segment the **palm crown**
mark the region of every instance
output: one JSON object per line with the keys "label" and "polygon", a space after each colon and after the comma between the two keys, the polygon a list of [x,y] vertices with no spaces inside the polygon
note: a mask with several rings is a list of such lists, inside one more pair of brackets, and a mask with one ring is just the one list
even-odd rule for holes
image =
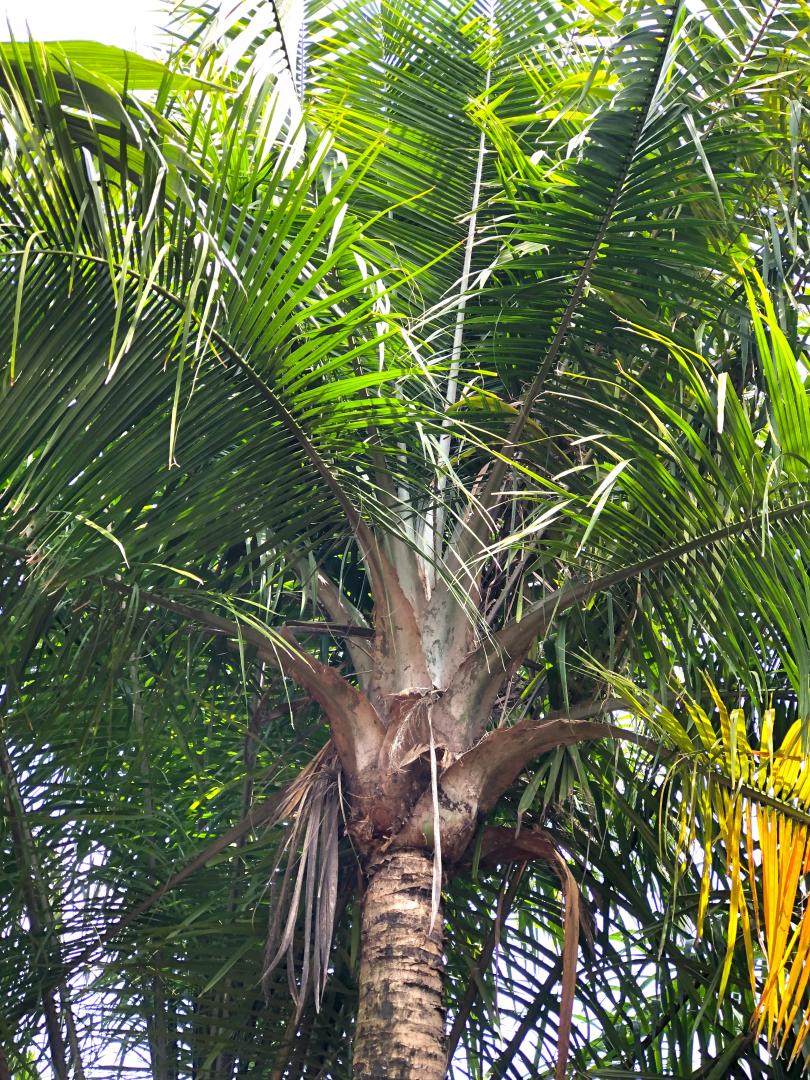
{"label": "palm crown", "polygon": [[810,678],[808,541],[810,405],[804,385],[806,98],[796,79],[806,62],[806,15],[799,4],[621,5],[609,3],[340,2],[324,7],[267,3],[183,8],[169,66],[85,42],[4,44],[1,73],[2,593],[3,924],[0,1076],[115,1076],[137,1067],[156,1077],[538,1075],[784,1076],[805,1059],[809,795],[804,778]]}

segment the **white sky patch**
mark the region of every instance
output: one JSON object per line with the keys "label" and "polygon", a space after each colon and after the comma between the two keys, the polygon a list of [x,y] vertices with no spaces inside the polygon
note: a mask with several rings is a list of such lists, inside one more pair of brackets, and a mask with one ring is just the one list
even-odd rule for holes
{"label": "white sky patch", "polygon": [[63,0],[0,0],[0,39],[8,39],[8,24],[16,38],[28,37],[29,28],[32,36],[41,40],[93,40],[150,55],[160,50],[163,36],[160,28],[168,23],[170,5],[156,0],[83,0],[67,3]]}

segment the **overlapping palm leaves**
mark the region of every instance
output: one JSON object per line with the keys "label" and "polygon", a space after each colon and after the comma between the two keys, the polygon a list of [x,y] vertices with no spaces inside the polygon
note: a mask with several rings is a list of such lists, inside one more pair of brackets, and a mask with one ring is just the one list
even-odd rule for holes
{"label": "overlapping palm leaves", "polygon": [[[790,1041],[794,1060],[800,1053],[808,1031],[808,1014],[802,1003],[806,980],[808,932],[806,906],[798,884],[807,871],[807,798],[801,721],[795,721],[779,745],[774,746],[775,710],[763,709],[758,722],[759,747],[753,751],[746,734],[749,723],[742,708],[729,711],[711,682],[708,687],[719,717],[719,732],[701,707],[685,699],[686,725],[666,709],[640,709],[653,724],[659,722],[679,751],[696,787],[684,786],[677,856],[682,860],[693,857],[686,849],[695,842],[696,816],[716,818],[725,853],[724,873],[731,885],[728,946],[718,988],[720,997],[726,990],[737,934],[741,928],[753,991],[760,996],[752,1021],[758,1034],[765,1029],[769,1043],[782,1052]],[[698,935],[702,932],[712,885],[713,863],[713,824],[704,831],[702,879],[697,917]],[[766,957],[761,976],[755,954],[755,940]],[[718,759],[721,763],[719,777],[713,777]]]}
{"label": "overlapping palm leaves", "polygon": [[[563,397],[570,445],[587,447],[587,458],[566,477],[565,497],[552,515],[544,501],[534,523],[529,515],[520,531],[525,544],[539,531],[538,559],[566,513],[579,520],[580,560],[576,575],[547,599],[524,607],[524,619],[535,617],[554,637],[551,661],[562,677],[566,694],[583,691],[590,681],[564,667],[575,663],[577,644],[612,666],[635,641],[634,670],[645,671],[651,687],[676,664],[692,687],[708,669],[723,680],[724,694],[760,710],[775,701],[780,735],[797,716],[789,740],[795,741],[802,726],[807,646],[801,613],[808,588],[803,550],[807,512],[805,478],[807,395],[767,294],[762,284],[749,290],[752,326],[774,414],[768,424],[756,396],[742,404],[725,376],[668,344],[669,354],[679,361],[682,377],[673,381],[678,405],[631,377],[615,379],[601,408],[615,418],[590,425],[597,395],[578,390],[583,376],[569,376],[573,391]],[[560,749],[526,789],[520,808],[547,803],[559,778],[572,770],[562,789],[580,788],[601,807],[589,844],[598,845],[616,824],[605,824],[600,814],[633,813],[624,794],[633,782],[623,778],[620,798],[604,796],[601,777],[591,778],[582,754]],[[774,977],[755,980],[748,1008],[757,1021],[768,1012],[774,1046],[800,1048],[783,1027],[789,1009],[779,1010],[787,989],[786,941],[768,947]],[[692,982],[713,977],[669,968],[669,958],[659,958],[658,978],[664,978],[676,1000],[666,1020],[672,1067],[687,1068],[697,1029],[673,1044],[674,1016],[697,992]],[[741,771],[726,764],[717,787],[719,822],[712,807],[692,804],[688,793],[680,793],[682,812],[703,813],[706,844],[728,827],[727,814]],[[699,875],[663,926],[672,941],[701,927],[708,877]],[[740,874],[766,888],[773,906],[774,876],[764,886],[751,847],[740,858],[733,835],[727,846],[733,889],[739,889]],[[791,950],[799,948],[803,900],[793,890],[780,909]],[[660,736],[644,745],[650,768],[665,771],[684,746]],[[731,1032],[742,1029],[739,1044],[730,1034],[727,1045],[749,1063],[758,1059],[744,1021],[732,1022]],[[793,874],[798,847],[784,842],[773,864],[782,876]],[[594,470],[603,479],[577,498],[571,476]],[[657,852],[658,841],[638,816],[635,843]],[[734,958],[732,928],[725,967],[719,967],[713,985],[728,977]],[[718,1077],[732,1065],[719,1054]],[[664,1070],[663,1059],[652,1057],[649,1067]],[[560,427],[558,422],[543,432],[544,442]],[[807,961],[803,951],[795,960],[797,973]],[[672,698],[664,680],[659,689],[665,701]],[[521,720],[528,738],[536,721]],[[582,616],[581,602],[593,604],[590,615]],[[647,437],[658,447],[651,455],[644,446]],[[767,777],[757,789],[772,795]],[[584,1016],[601,1009],[590,1000]],[[633,637],[620,628],[630,618]],[[779,801],[785,812],[790,821],[791,804]],[[757,1005],[765,985],[767,1004]],[[632,431],[636,407],[640,429]],[[530,682],[523,698],[533,701]],[[626,1062],[640,1060],[627,1050]],[[653,711],[634,710],[651,719]],[[656,1036],[642,1042],[648,1050]]]}
{"label": "overlapping palm leaves", "polygon": [[[507,721],[585,700],[602,686],[577,665],[581,649],[664,690],[674,663],[693,687],[709,672],[722,692],[807,715],[803,390],[778,329],[798,338],[797,302],[750,315],[734,260],[748,264],[767,246],[765,270],[801,297],[804,263],[800,228],[803,105],[790,80],[804,53],[800,10],[711,5],[723,35],[682,8],[507,4],[351,3],[307,12],[245,4],[200,31],[204,51],[226,40],[226,71],[202,51],[198,75],[218,85],[192,93],[169,74],[154,104],[135,94],[126,63],[91,77],[28,45],[5,54],[1,322],[3,338],[3,594],[8,820],[9,958],[26,956],[31,986],[22,987],[9,960],[3,1016],[19,1073],[42,1016],[59,1030],[48,1047],[56,1073],[76,1066],[75,1040],[92,1053],[91,1023],[125,1046],[148,1046],[156,1075],[266,1073],[339,1076],[346,1071],[357,947],[350,854],[336,895],[337,935],[320,1016],[309,1003],[297,1018],[276,970],[267,1006],[260,992],[264,884],[277,864],[276,833],[217,856],[100,950],[87,951],[117,918],[305,763],[326,737],[306,700],[285,709],[280,684],[255,662],[247,630],[229,646],[181,616],[178,601],[256,626],[277,649],[276,625],[312,614],[320,571],[341,587],[343,610],[369,610],[368,587],[353,540],[359,521],[374,522],[430,558],[440,588],[464,590],[447,544],[459,519],[473,568],[483,564],[492,631],[522,609],[545,644],[498,710]],[[687,957],[690,910],[667,914],[656,836],[643,830],[656,805],[638,785],[657,779],[654,758],[582,748],[548,756],[532,790],[516,786],[497,813],[542,821],[581,869],[584,894],[597,910],[592,965],[617,992],[618,1020],[595,981],[579,980],[585,1024],[573,1033],[573,1062],[585,1069],[684,1071],[731,1051],[758,1066],[744,1027],[755,1008],[742,958],[732,953],[727,978],[741,996],[714,1011],[697,982],[720,970],[727,930],[706,919],[704,944]],[[531,871],[511,891],[517,914],[500,918],[502,948],[478,957],[501,880],[486,869],[450,884],[451,1012],[461,1018],[469,1072],[519,1076],[550,1062],[553,1041],[496,1025],[531,992],[530,1014],[554,1029],[558,964],[559,901],[554,880]],[[491,489],[481,528],[473,487],[492,450],[510,457],[519,458]],[[637,963],[654,983],[668,1025],[657,1030],[623,968]],[[320,635],[320,659],[359,672],[363,647]],[[618,911],[638,937],[625,947],[609,938]],[[286,922],[293,963],[306,917]],[[305,139],[292,94],[309,100]],[[697,1006],[690,1032],[678,1014],[684,1000]],[[698,339],[712,366],[688,355]],[[603,781],[612,760],[621,793]]]}

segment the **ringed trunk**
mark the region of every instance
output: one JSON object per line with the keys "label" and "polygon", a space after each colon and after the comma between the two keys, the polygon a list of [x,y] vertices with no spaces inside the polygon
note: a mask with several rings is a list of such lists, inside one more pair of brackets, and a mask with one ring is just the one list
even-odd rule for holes
{"label": "ringed trunk", "polygon": [[393,850],[375,858],[368,868],[368,882],[362,908],[358,1015],[354,1047],[354,1080],[443,1080],[446,1062],[442,982],[443,966],[441,909],[430,932],[433,858],[426,850]]}

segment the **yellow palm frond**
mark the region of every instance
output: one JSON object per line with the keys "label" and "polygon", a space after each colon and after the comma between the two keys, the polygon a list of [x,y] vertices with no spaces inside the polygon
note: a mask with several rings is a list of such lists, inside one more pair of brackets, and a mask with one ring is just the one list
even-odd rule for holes
{"label": "yellow palm frond", "polygon": [[637,716],[656,727],[680,756],[682,787],[675,836],[675,884],[693,859],[703,863],[696,918],[697,934],[702,937],[715,873],[719,870],[729,887],[726,951],[720,974],[718,999],[726,993],[738,937],[742,936],[752,990],[758,1003],[750,1020],[758,1035],[766,1031],[769,1043],[779,1054],[789,1051],[792,1063],[810,1033],[810,897],[803,883],[810,870],[810,754],[803,751],[805,737],[802,721],[794,722],[777,748],[773,747],[775,714],[773,707],[762,710],[759,720],[759,749],[750,746],[744,710],[728,708],[713,683],[705,679],[714,707],[713,716],[683,693],[679,699],[684,711],[675,714],[628,684],[617,686]]}

